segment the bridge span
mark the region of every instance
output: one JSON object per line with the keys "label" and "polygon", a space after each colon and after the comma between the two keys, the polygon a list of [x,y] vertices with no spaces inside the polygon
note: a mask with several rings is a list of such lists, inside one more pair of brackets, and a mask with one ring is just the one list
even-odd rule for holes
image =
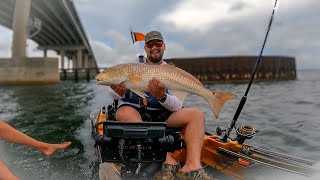
{"label": "bridge span", "polygon": [[[0,0],[0,24],[8,28],[13,30],[12,53],[10,58],[4,59],[0,59],[0,84],[23,84],[46,83],[58,83],[60,79],[59,75],[58,58],[47,57],[47,51],[51,50],[55,51],[61,56],[60,69],[81,68],[97,68],[97,64],[93,53],[79,18],[72,0]],[[38,49],[43,50],[44,56],[40,58],[27,57],[26,52],[26,39],[31,39],[39,45]]]}

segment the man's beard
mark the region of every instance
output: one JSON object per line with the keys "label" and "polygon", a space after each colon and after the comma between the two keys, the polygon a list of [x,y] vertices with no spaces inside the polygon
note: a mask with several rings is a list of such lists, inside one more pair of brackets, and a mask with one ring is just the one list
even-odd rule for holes
{"label": "man's beard", "polygon": [[160,55],[155,57],[151,55],[148,57],[148,60],[152,62],[153,63],[157,63],[161,61],[162,60],[162,56]]}
{"label": "man's beard", "polygon": [[161,61],[163,59],[161,57],[155,58],[150,57],[147,59],[153,63],[157,63]]}

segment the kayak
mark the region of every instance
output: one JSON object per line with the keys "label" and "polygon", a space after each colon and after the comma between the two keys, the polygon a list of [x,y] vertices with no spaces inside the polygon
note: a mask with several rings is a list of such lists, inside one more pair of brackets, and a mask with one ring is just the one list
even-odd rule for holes
{"label": "kayak", "polygon": [[[105,176],[109,176],[114,173],[118,179],[150,179],[161,167],[162,162],[164,162],[167,153],[171,153],[172,157],[179,162],[184,163],[187,149],[184,143],[182,129],[174,129],[167,127],[166,122],[155,122],[127,123],[115,121],[114,116],[116,107],[114,103],[107,108],[103,106],[92,119],[92,135],[95,141],[95,146],[99,164],[105,164],[100,167],[100,171],[104,171]],[[222,139],[223,130],[217,128],[216,134],[206,132],[204,138],[201,159],[206,171],[210,172],[214,171],[223,174],[224,176],[239,179],[245,179],[244,174],[248,168],[260,166],[266,166],[301,175],[302,176],[310,176],[317,171],[310,167],[317,161],[292,156],[249,145],[244,143],[246,139],[250,139],[255,135],[255,131],[251,126],[243,125],[236,129],[237,134],[235,138],[228,138],[226,141]],[[111,164],[114,168],[108,168]],[[110,172],[111,169],[116,172]]]}

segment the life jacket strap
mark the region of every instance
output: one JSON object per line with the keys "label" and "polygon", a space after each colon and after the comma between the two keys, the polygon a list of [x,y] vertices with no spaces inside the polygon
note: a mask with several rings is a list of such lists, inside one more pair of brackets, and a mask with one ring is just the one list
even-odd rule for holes
{"label": "life jacket strap", "polygon": [[146,110],[147,108],[148,102],[147,104],[147,99],[145,98],[141,98],[141,96],[139,100],[140,102],[140,107]]}

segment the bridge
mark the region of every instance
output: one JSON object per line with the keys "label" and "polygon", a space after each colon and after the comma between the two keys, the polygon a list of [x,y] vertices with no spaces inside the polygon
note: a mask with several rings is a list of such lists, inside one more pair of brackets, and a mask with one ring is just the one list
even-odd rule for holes
{"label": "bridge", "polygon": [[[70,69],[92,69],[97,68],[97,64],[91,48],[79,18],[72,0],[0,0],[0,24],[8,28],[13,30],[12,53],[11,58],[4,59],[0,59],[0,84],[12,84],[57,83],[60,81],[59,72],[59,58],[47,57],[47,50],[54,50],[60,57],[61,70]],[[27,57],[26,52],[26,39],[31,39],[38,44],[38,49],[43,50],[44,54],[42,58],[37,58]]]}

